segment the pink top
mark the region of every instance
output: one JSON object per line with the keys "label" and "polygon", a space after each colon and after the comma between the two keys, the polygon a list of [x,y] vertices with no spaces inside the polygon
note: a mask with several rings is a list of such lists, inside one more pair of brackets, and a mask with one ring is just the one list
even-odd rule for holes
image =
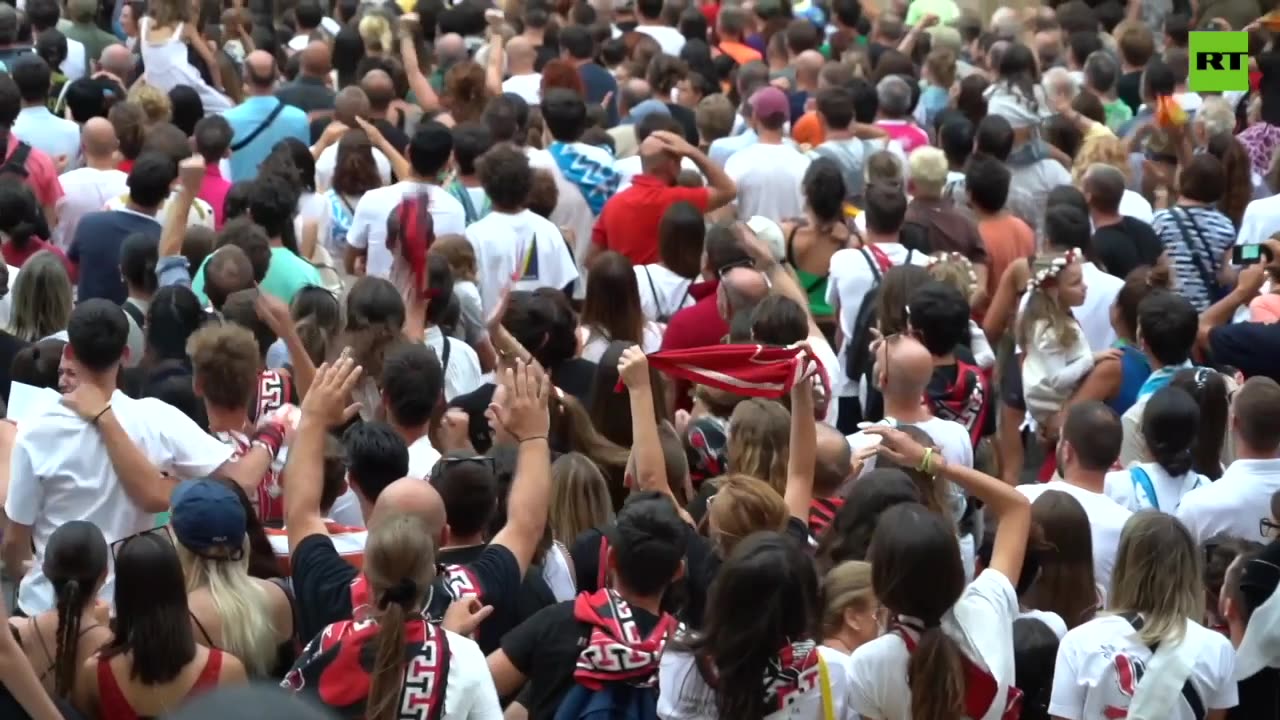
{"label": "pink top", "polygon": [[[43,207],[52,207],[64,194],[63,190],[59,181],[56,167],[52,159],[45,153],[32,147],[24,167],[28,174],[25,182],[31,186],[39,204]],[[5,157],[6,161],[16,149],[19,139],[10,132]]]}
{"label": "pink top", "polygon": [[1268,293],[1256,297],[1249,305],[1250,321],[1270,324],[1280,321],[1280,294]]}
{"label": "pink top", "polygon": [[217,163],[206,165],[206,171],[198,197],[209,203],[214,213],[215,229],[220,229],[225,221],[224,212],[225,198],[232,184],[222,176]]}
{"label": "pink top", "polygon": [[908,156],[917,147],[929,145],[929,138],[927,133],[910,121],[900,120],[876,120],[875,125],[886,132],[892,140],[897,141]]}

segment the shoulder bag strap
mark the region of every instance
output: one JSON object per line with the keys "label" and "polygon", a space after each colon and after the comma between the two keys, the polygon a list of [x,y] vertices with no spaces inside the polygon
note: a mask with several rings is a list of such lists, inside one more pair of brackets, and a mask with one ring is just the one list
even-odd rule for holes
{"label": "shoulder bag strap", "polygon": [[442,377],[446,377],[451,355],[451,344],[449,336],[442,332],[443,347],[441,355]]}
{"label": "shoulder bag strap", "polygon": [[643,269],[654,300],[655,306],[657,310],[657,317],[664,317],[666,314],[662,306],[662,303],[652,279],[648,266],[644,266]]}
{"label": "shoulder bag strap", "polygon": [[1151,504],[1153,509],[1160,510],[1157,494],[1149,475],[1140,467],[1135,465],[1129,468],[1129,473],[1136,489],[1140,487],[1147,497]]}
{"label": "shoulder bag strap", "polygon": [[247,135],[244,139],[232,144],[230,149],[233,153],[245,148],[251,143],[264,131],[271,125],[284,109],[286,105],[283,101],[278,101],[277,105],[257,127]]}
{"label": "shoulder bag strap", "polygon": [[[1169,209],[1169,213],[1173,217],[1181,235],[1184,244],[1191,256],[1191,261],[1205,288],[1206,292],[1212,296],[1217,284],[1212,277],[1210,272],[1206,270],[1204,264],[1199,261],[1199,256],[1201,252],[1211,256],[1211,251],[1206,248],[1198,249],[1192,240],[1191,234],[1186,227],[1190,218],[1189,213],[1185,219],[1183,215],[1186,211],[1176,206]],[[1196,234],[1203,245],[1203,239],[1196,230]],[[1190,222],[1191,227],[1195,228],[1194,222]],[[1213,257],[1209,257],[1210,263]]]}
{"label": "shoulder bag strap", "polygon": [[859,248],[859,250],[867,263],[873,275],[873,285],[878,285],[881,278],[882,273],[878,264],[869,252],[867,248],[864,246]]}

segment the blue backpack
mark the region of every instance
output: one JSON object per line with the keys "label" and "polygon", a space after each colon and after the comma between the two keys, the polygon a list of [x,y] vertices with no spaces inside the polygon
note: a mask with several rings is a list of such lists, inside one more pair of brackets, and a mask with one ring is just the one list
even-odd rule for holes
{"label": "blue backpack", "polygon": [[658,687],[640,687],[624,683],[611,683],[598,690],[593,690],[582,685],[575,685],[564,698],[555,716],[555,720],[657,720]]}

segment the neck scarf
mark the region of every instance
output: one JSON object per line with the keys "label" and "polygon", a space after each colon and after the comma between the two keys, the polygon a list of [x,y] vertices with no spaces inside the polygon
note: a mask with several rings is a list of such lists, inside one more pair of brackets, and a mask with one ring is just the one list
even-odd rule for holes
{"label": "neck scarf", "polygon": [[587,202],[593,215],[599,215],[608,199],[616,192],[620,183],[620,177],[611,166],[602,165],[576,150],[572,144],[557,141],[550,144],[548,151],[555,160],[558,168],[565,178],[577,186]]}
{"label": "neck scarf", "polygon": [[818,417],[825,417],[825,407],[831,396],[830,383],[827,372],[811,349],[803,350],[798,346],[783,347],[759,345],[729,344],[679,350],[662,351],[648,356],[649,365],[667,374],[695,383],[746,396],[769,398],[778,398],[789,392],[795,383],[811,374],[816,374],[820,382],[821,401],[815,409]]}
{"label": "neck scarf", "polygon": [[672,631],[679,629],[680,625],[674,617],[664,613],[651,631],[645,636],[641,636],[633,611],[615,590],[601,589],[593,593],[581,593],[574,602],[574,619],[592,625],[588,643],[579,656],[574,674],[577,683],[591,690],[602,690],[607,683],[623,682],[638,687],[652,687],[656,684],[661,654]]}
{"label": "neck scarf", "polygon": [[1166,366],[1153,371],[1148,377],[1139,390],[1137,399],[1142,401],[1169,384],[1178,371],[1194,367],[1189,360],[1177,366]]}

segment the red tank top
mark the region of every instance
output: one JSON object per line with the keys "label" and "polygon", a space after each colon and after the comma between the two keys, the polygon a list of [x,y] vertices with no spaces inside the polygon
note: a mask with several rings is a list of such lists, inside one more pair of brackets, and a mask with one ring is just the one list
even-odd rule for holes
{"label": "red tank top", "polygon": [[[99,658],[97,671],[100,700],[100,716],[114,720],[149,720],[149,716],[141,716],[136,713],[122,692],[110,667],[110,660]],[[187,694],[188,698],[216,687],[222,663],[223,652],[216,649],[210,649],[206,664]]]}

